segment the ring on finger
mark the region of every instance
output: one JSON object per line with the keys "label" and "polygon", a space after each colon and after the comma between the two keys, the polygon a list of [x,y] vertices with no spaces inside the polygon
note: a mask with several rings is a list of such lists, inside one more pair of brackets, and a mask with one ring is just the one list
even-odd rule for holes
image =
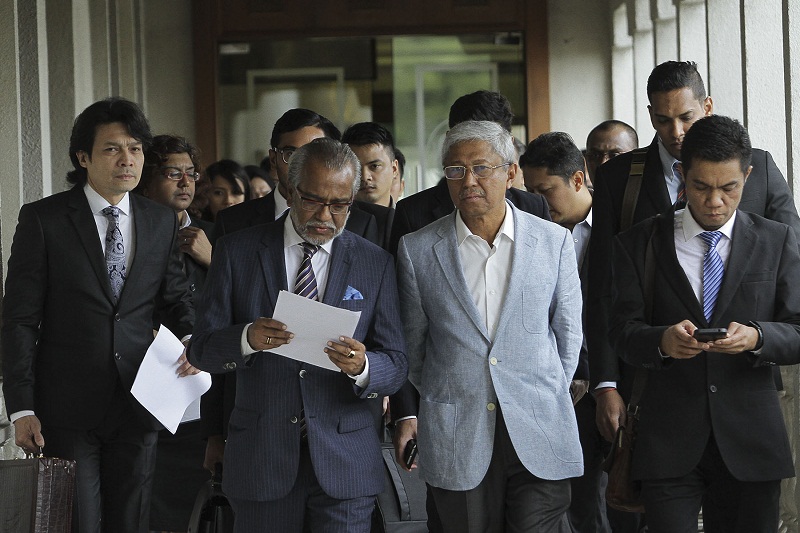
{"label": "ring on finger", "polygon": [[347,353],[347,357],[352,359],[353,358],[355,357],[356,353],[354,350],[350,350],[348,354]]}
{"label": "ring on finger", "polygon": [[269,345],[271,344],[271,337],[267,337],[266,340],[266,344]]}

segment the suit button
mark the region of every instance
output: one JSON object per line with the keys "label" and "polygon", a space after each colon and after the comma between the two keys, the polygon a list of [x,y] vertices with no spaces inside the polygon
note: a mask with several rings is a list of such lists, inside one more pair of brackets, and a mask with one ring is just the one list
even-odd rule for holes
{"label": "suit button", "polygon": [[711,385],[709,388],[710,392],[714,393],[717,392],[717,387],[715,385]]}
{"label": "suit button", "polygon": [[121,356],[118,352],[114,354],[115,361],[116,360],[120,360],[121,358]]}
{"label": "suit button", "polygon": [[492,411],[494,411],[496,407],[494,403],[488,403],[487,406],[487,410],[491,412]]}
{"label": "suit button", "polygon": [[223,365],[223,368],[227,370],[231,370],[235,369],[237,365],[236,364],[235,362],[228,362]]}
{"label": "suit button", "polygon": [[114,315],[114,320],[118,322],[121,320],[121,317],[119,313],[118,313]]}
{"label": "suit button", "polygon": [[299,373],[299,377],[301,378],[305,378],[307,371],[303,369]]}
{"label": "suit button", "polygon": [[493,357],[490,360],[490,364],[492,365],[496,365],[498,361],[497,362],[497,358]]}
{"label": "suit button", "polygon": [[193,283],[192,283],[189,288],[190,288],[190,291],[195,292],[196,290],[196,285]]}
{"label": "suit button", "polygon": [[291,423],[296,424],[298,422],[298,418],[294,416],[290,418],[290,421]]}
{"label": "suit button", "polygon": [[370,399],[377,398],[378,394],[373,392],[374,393],[370,393],[366,396]]}

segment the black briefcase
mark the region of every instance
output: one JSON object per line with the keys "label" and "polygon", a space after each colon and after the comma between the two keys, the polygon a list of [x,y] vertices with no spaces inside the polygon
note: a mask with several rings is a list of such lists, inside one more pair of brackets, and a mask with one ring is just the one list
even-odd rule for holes
{"label": "black briefcase", "polygon": [[403,469],[396,463],[392,444],[390,440],[382,445],[382,454],[386,483],[384,491],[377,496],[377,502],[373,520],[372,533],[428,533],[426,505],[427,491],[425,483],[419,479],[416,470],[409,472]]}
{"label": "black briefcase", "polygon": [[75,481],[76,465],[75,461],[40,456],[33,458],[0,461],[0,531],[20,533],[70,533],[72,524],[72,510],[75,491]]}
{"label": "black briefcase", "polygon": [[197,496],[188,527],[187,533],[233,533],[234,513],[222,489],[222,465],[218,463],[215,469],[215,474],[200,490]]}

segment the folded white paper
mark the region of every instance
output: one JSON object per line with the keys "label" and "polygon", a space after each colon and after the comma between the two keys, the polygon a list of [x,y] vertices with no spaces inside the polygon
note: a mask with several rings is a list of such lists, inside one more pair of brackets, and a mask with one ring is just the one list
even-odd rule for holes
{"label": "folded white paper", "polygon": [[176,373],[179,366],[178,361],[184,349],[183,343],[166,327],[162,325],[144,357],[131,390],[134,397],[174,435],[185,414],[191,419],[196,419],[193,412],[186,412],[211,386],[211,376],[205,372],[180,378]]}
{"label": "folded white paper", "polygon": [[334,365],[324,351],[328,341],[338,342],[340,336],[352,337],[358,324],[361,312],[357,312],[338,308],[285,291],[280,291],[272,318],[286,324],[287,330],[295,335],[291,342],[268,351],[286,357],[338,372],[341,370]]}

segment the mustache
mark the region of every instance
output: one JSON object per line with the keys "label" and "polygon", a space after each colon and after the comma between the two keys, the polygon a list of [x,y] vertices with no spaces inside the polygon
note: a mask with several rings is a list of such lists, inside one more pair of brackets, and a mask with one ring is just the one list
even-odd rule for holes
{"label": "mustache", "polygon": [[471,188],[473,189],[468,189],[460,191],[459,195],[459,199],[463,199],[467,197],[472,197],[477,196],[482,198],[486,196],[486,192],[478,188]]}

